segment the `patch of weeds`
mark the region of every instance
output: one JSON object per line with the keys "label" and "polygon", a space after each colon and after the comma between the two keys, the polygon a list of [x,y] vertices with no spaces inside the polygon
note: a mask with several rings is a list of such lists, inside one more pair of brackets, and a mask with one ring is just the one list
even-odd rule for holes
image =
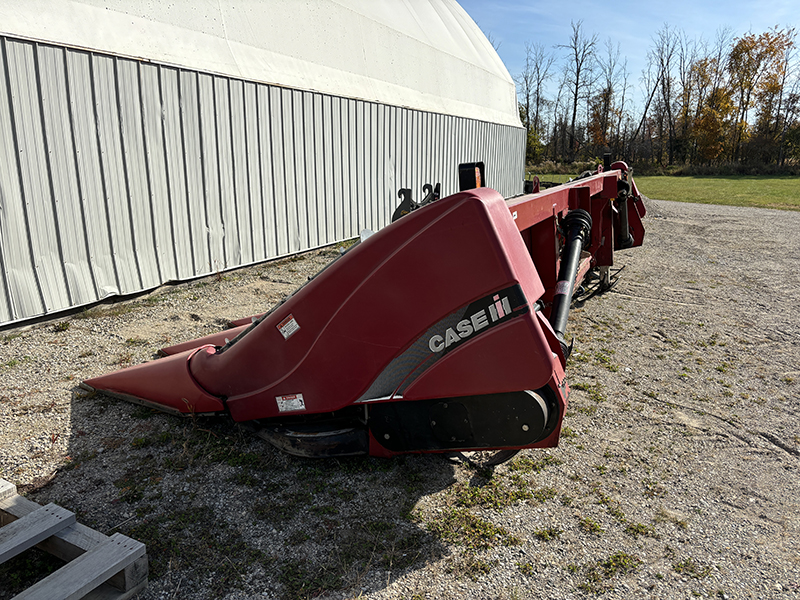
{"label": "patch of weeds", "polygon": [[126,365],[131,363],[133,359],[133,354],[127,351],[119,354],[114,364],[122,365]]}
{"label": "patch of weeds", "polygon": [[619,369],[618,365],[612,362],[611,357],[614,353],[614,350],[605,348],[603,348],[596,352],[594,356],[595,360],[602,365],[612,372],[617,372]]}
{"label": "patch of weeds", "polygon": [[[378,459],[367,456],[356,456],[339,458],[332,461],[332,465],[336,467],[342,474],[381,473],[389,473],[399,465],[404,464],[405,457],[401,456],[393,459]],[[305,475],[312,475],[316,477],[321,477],[325,475],[326,471],[318,467],[301,469],[301,473]]]}
{"label": "patch of weeds", "polygon": [[53,332],[59,333],[68,331],[72,324],[68,321],[63,321],[55,324],[52,328]]}
{"label": "patch of weeds", "polygon": [[568,495],[564,495],[561,499],[561,504],[564,506],[570,506],[574,503],[574,498]]}
{"label": "patch of weeds", "polygon": [[[532,472],[539,473],[548,466],[562,464],[562,460],[554,456],[547,454],[543,454],[534,458],[524,456],[519,458],[508,465],[509,470],[524,473],[528,473]],[[562,430],[562,436],[570,437]]]}
{"label": "patch of weeds", "polygon": [[620,507],[619,503],[607,496],[601,492],[597,491],[596,494],[598,497],[598,503],[606,508],[610,515],[620,522],[625,523],[627,519]]}
{"label": "patch of weeds", "polygon": [[529,563],[525,563],[517,562],[516,565],[518,569],[523,575],[528,576],[535,576],[536,572],[535,568]]}
{"label": "patch of weeds", "polygon": [[272,490],[268,490],[273,493],[264,496],[263,500],[255,505],[253,510],[256,516],[266,521],[276,525],[287,521],[291,519],[296,515],[307,511],[314,501],[314,495],[308,490],[301,489],[292,491],[279,492]]}
{"label": "patch of weeds", "polygon": [[243,485],[249,487],[257,487],[261,481],[256,477],[249,471],[239,471],[228,480],[235,484]]}
{"label": "patch of weeds", "polygon": [[578,434],[573,431],[570,427],[562,427],[561,432],[561,437],[566,438],[574,438],[578,437]]}
{"label": "patch of weeds", "polygon": [[131,443],[132,447],[137,448],[144,448],[155,445],[165,445],[171,443],[174,438],[172,432],[163,432],[158,435],[134,438]]}
{"label": "patch of weeds", "polygon": [[152,443],[152,439],[145,437],[137,437],[132,440],[131,446],[135,448],[144,448],[150,446]]}
{"label": "patch of weeds", "polygon": [[318,515],[336,515],[339,511],[336,507],[328,505],[323,505],[321,506],[315,505],[309,508],[309,512]]}
{"label": "patch of weeds", "polygon": [[597,406],[590,406],[586,407],[578,407],[576,410],[579,412],[590,416],[595,414],[597,411]]}
{"label": "patch of weeds", "polygon": [[650,391],[643,391],[644,395],[652,399],[658,399],[658,397],[657,393]]}
{"label": "patch of weeds", "polygon": [[555,498],[556,494],[556,490],[553,488],[548,487],[544,488],[538,488],[532,492],[533,498],[542,503],[548,500]]}
{"label": "patch of weeds", "polygon": [[640,523],[629,523],[625,529],[625,533],[635,538],[641,535],[646,537],[659,538],[653,526]]}
{"label": "patch of weeds", "polygon": [[[420,532],[416,532],[401,538],[393,528],[390,533],[373,534],[378,542],[376,547],[380,552],[380,562],[386,569],[405,569],[418,561],[426,551],[425,542],[426,536]],[[369,529],[369,523],[366,528]]]}
{"label": "patch of weeds", "polygon": [[100,439],[102,445],[105,450],[114,450],[120,447],[124,441],[122,437],[114,436],[108,436]]}
{"label": "patch of weeds", "polygon": [[0,337],[0,341],[7,343],[14,340],[19,338],[22,337],[22,333],[10,333]]}
{"label": "patch of weeds", "polygon": [[467,508],[447,507],[434,520],[427,522],[427,530],[444,541],[463,546],[470,550],[484,550],[492,547],[499,543],[506,546],[520,544],[521,540],[507,530],[473,514]]}
{"label": "patch of weeds", "polygon": [[478,506],[486,508],[502,509],[532,497],[531,492],[521,488],[515,489],[499,480],[492,480],[482,486],[457,485],[453,489],[456,504],[463,507],[471,507]]}
{"label": "patch of weeds", "polygon": [[648,478],[644,478],[641,483],[644,487],[644,496],[649,497],[647,498],[663,497],[666,495],[666,491],[660,483],[654,480]]}
{"label": "patch of weeds", "polygon": [[534,530],[534,536],[543,541],[548,541],[559,538],[563,531],[555,527],[551,527],[547,528]]}
{"label": "patch of weeds", "polygon": [[85,310],[75,316],[75,318],[86,319],[97,319],[105,317],[117,317],[131,312],[135,307],[131,304],[114,304],[106,306],[96,306]]}
{"label": "patch of weeds", "polygon": [[233,454],[224,461],[230,466],[235,467],[242,467],[251,468],[260,466],[262,464],[263,458],[260,454],[244,452],[241,453]]}
{"label": "patch of weeds", "polygon": [[18,359],[13,358],[6,362],[5,367],[12,368],[32,362],[32,358],[29,356],[24,356]]}
{"label": "patch of weeds", "polygon": [[150,342],[137,336],[134,337],[129,338],[125,341],[125,345],[129,347],[142,346],[147,346]]}
{"label": "patch of weeds", "polygon": [[152,307],[162,303],[167,300],[167,295],[152,295],[154,296],[149,296],[141,300],[140,304],[145,307]]}
{"label": "patch of weeds", "polygon": [[141,541],[147,545],[150,575],[155,580],[171,570],[184,570],[191,590],[191,582],[210,582],[211,591],[215,597],[239,588],[245,583],[243,575],[256,564],[268,565],[274,561],[262,551],[248,546],[236,528],[232,527],[211,507],[194,507],[146,520],[122,532],[127,535]]}
{"label": "patch of weeds", "polygon": [[353,237],[355,238],[348,239],[341,242],[337,245],[336,249],[340,251],[340,252],[348,249],[356,245],[360,241],[360,237]]}
{"label": "patch of weeds", "polygon": [[727,363],[723,362],[714,368],[718,371],[722,373],[726,373],[729,371],[730,367],[731,366]]}
{"label": "patch of weeds", "polygon": [[609,556],[607,559],[593,563],[587,566],[585,570],[585,581],[578,586],[578,588],[588,593],[599,594],[604,592],[609,588],[608,580],[620,575],[623,575],[635,571],[643,563],[638,557],[619,551]]}
{"label": "patch of weeds", "polygon": [[594,465],[594,468],[602,475],[606,474],[607,470],[607,466],[605,465]]}
{"label": "patch of weeds", "polygon": [[263,464],[263,458],[258,454],[241,451],[240,437],[236,435],[231,435],[234,431],[231,425],[226,423],[213,423],[210,428],[203,428],[204,421],[198,419],[194,429],[192,429],[183,444],[185,458],[190,462],[196,460],[207,460],[213,462],[225,462],[231,466],[254,467]]}
{"label": "patch of weeds", "polygon": [[676,573],[698,579],[706,577],[711,571],[710,567],[702,567],[691,558],[688,558],[673,564],[673,569]]}
{"label": "patch of weeds", "polygon": [[336,489],[333,493],[339,498],[346,502],[350,502],[355,498],[356,494],[353,490],[349,489]]}
{"label": "patch of weeds", "polygon": [[488,562],[477,556],[473,553],[467,553],[458,561],[454,567],[450,569],[450,572],[458,576],[465,576],[470,578],[471,580],[476,581],[482,576],[489,574],[498,561],[494,561]]}
{"label": "patch of weeds", "polygon": [[283,600],[304,600],[317,597],[328,591],[341,589],[344,583],[339,574],[324,566],[311,571],[307,568],[308,562],[295,560],[283,564],[280,569],[279,580],[284,586]]}
{"label": "patch of weeds", "polygon": [[66,462],[62,468],[62,469],[66,471],[77,469],[82,463],[97,457],[97,451],[86,451],[77,453],[73,456],[66,456]]}
{"label": "patch of weeds", "polygon": [[425,535],[418,531],[408,535],[403,535],[395,523],[375,520],[344,529],[337,525],[332,531],[336,552],[331,555],[329,563],[326,568],[338,573],[343,580],[350,581],[356,579],[369,568],[379,568],[387,570],[404,569],[415,563],[426,550]]}
{"label": "patch of weeds", "polygon": [[404,465],[404,468],[400,469],[398,474],[402,485],[410,495],[423,489],[425,479],[422,472],[410,468]]}
{"label": "patch of weeds", "polygon": [[567,361],[568,368],[576,363],[587,363],[590,361],[590,357],[586,354],[576,352],[572,352]]}
{"label": "patch of weeds", "polygon": [[787,376],[786,376],[782,378],[782,381],[788,385],[790,385],[794,383],[794,378]]}
{"label": "patch of weeds", "polygon": [[142,406],[137,406],[131,414],[132,417],[138,419],[147,419],[159,413],[157,410]]}
{"label": "patch of weeds", "polygon": [[147,477],[140,472],[142,471],[130,471],[113,483],[120,490],[118,500],[131,504],[136,503],[143,499],[145,493],[148,488],[161,482],[162,478],[154,475]]}
{"label": "patch of weeds", "polygon": [[592,534],[599,535],[604,532],[604,531],[596,521],[588,517],[579,517],[579,527],[583,532]]}
{"label": "patch of weeds", "polygon": [[301,530],[296,530],[286,538],[288,543],[294,546],[300,545],[311,538],[311,536],[305,532]]}
{"label": "patch of weeds", "polygon": [[603,393],[601,384],[597,383],[591,385],[584,383],[576,383],[571,386],[571,388],[586,392],[590,399],[598,403],[605,402],[607,399]]}

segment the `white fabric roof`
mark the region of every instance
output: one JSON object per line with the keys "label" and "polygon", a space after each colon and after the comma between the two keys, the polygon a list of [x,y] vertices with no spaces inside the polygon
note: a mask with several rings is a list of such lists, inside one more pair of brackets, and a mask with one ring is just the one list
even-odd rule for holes
{"label": "white fabric roof", "polygon": [[90,49],[268,83],[516,126],[520,126],[513,80],[494,49],[472,19],[454,0],[172,0],[0,0],[0,31],[5,34]]}

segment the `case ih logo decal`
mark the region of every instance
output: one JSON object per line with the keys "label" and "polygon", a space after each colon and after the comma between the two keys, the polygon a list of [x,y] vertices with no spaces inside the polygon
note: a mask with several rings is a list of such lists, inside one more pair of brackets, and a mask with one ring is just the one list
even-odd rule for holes
{"label": "case ih logo decal", "polygon": [[492,326],[524,313],[529,309],[520,286],[515,286],[480,300],[470,305],[465,312],[463,319],[459,321],[452,327],[448,327],[443,334],[435,334],[429,338],[428,347],[433,353],[439,353],[469,339],[481,331]]}
{"label": "case ih logo decal", "polygon": [[515,285],[497,291],[466,306],[462,306],[433,325],[402,353],[394,358],[375,379],[356,402],[369,402],[381,399],[400,398],[407,388],[438,361],[460,345],[497,326],[528,313],[530,309],[520,285]]}

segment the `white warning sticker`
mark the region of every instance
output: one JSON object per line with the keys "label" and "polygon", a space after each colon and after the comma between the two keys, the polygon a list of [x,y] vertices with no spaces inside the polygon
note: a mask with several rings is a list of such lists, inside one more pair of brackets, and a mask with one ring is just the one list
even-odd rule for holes
{"label": "white warning sticker", "polygon": [[287,339],[292,335],[297,332],[300,328],[298,324],[291,313],[286,318],[281,321],[277,326],[277,328],[281,333],[285,339]]}
{"label": "white warning sticker", "polygon": [[277,406],[280,412],[303,411],[305,410],[305,405],[303,395],[298,393],[299,394],[294,394],[279,396],[276,397]]}
{"label": "white warning sticker", "polygon": [[566,280],[562,280],[557,283],[554,295],[565,295],[569,292],[570,288],[570,282]]}

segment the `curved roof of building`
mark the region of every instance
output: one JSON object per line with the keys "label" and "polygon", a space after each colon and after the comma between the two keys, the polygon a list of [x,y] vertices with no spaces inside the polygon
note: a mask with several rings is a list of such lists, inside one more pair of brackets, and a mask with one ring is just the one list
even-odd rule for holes
{"label": "curved roof of building", "polygon": [[292,0],[274,1],[239,0],[45,0],[0,0],[0,29],[5,34],[100,51],[251,80],[510,125],[520,126],[513,80],[494,49],[472,19],[454,0]]}

